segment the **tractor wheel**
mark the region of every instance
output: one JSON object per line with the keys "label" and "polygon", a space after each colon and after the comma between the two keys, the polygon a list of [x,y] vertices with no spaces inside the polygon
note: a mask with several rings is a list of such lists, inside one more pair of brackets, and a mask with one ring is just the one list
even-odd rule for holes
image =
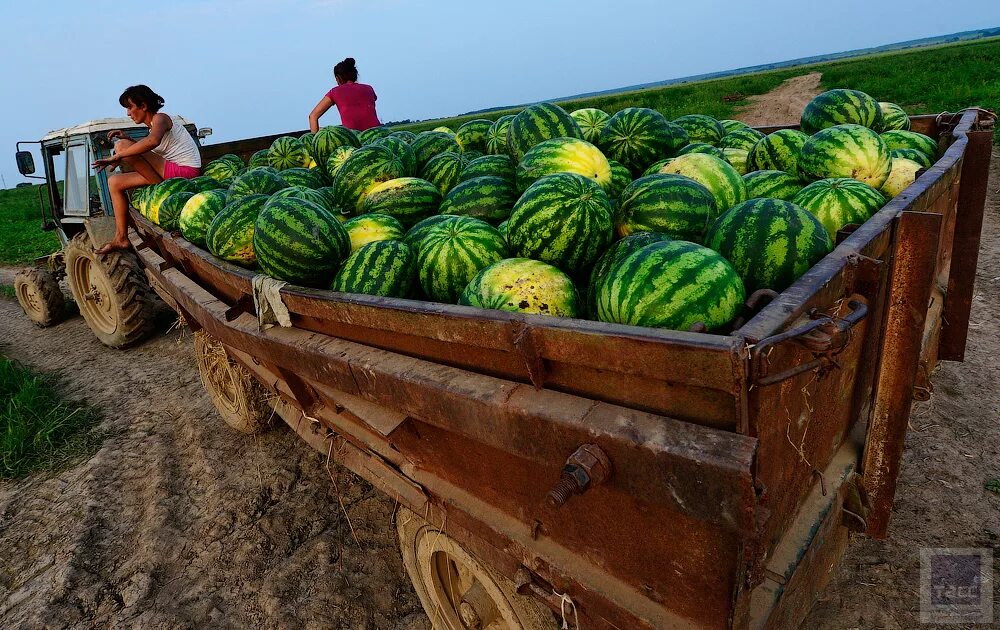
{"label": "tractor wheel", "polygon": [[524,630],[551,630],[558,627],[552,612],[542,603],[531,597],[517,593],[513,582],[482,563],[479,559],[465,551],[456,541],[408,509],[401,507],[397,515],[397,528],[404,565],[434,630],[465,630],[470,628]]}
{"label": "tractor wheel", "polygon": [[94,251],[87,234],[83,232],[75,236],[65,248],[64,255],[67,278],[73,297],[89,327],[102,343],[113,348],[123,348],[136,343],[149,336],[154,327],[153,305],[148,282],[134,253],[130,251],[117,251],[98,256]]}
{"label": "tractor wheel", "polygon": [[273,412],[268,393],[247,370],[232,360],[221,343],[203,331],[199,331],[195,336],[195,355],[202,381],[211,398],[214,405],[225,422],[234,429],[245,434],[258,434],[267,429],[273,416]]}
{"label": "tractor wheel", "polygon": [[14,280],[14,291],[18,301],[27,317],[37,326],[46,327],[56,324],[64,320],[66,316],[66,304],[57,279],[52,272],[41,269],[26,269],[17,273]]}

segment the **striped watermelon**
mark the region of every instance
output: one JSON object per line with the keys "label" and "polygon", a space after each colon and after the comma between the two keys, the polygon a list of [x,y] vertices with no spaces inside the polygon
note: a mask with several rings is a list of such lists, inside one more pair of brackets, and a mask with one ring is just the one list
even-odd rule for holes
{"label": "striped watermelon", "polygon": [[509,224],[509,220],[505,220],[500,223],[497,227],[498,232],[503,236],[506,242],[507,236],[507,229]]}
{"label": "striped watermelon", "polygon": [[405,230],[400,222],[392,216],[381,214],[364,214],[351,218],[342,225],[346,230],[350,240],[350,249],[353,253],[361,247],[371,242],[387,240],[401,240],[405,234]]}
{"label": "striped watermelon", "polygon": [[365,197],[370,190],[380,183],[406,175],[403,165],[389,149],[376,145],[369,145],[354,150],[337,171],[333,181],[333,189],[336,205],[343,213],[350,214],[360,211]]}
{"label": "striped watermelon", "polygon": [[190,192],[198,193],[213,190],[225,189],[228,187],[221,184],[221,182],[213,178],[206,176],[199,176],[190,179],[191,185]]}
{"label": "striped watermelon", "polygon": [[936,141],[925,135],[917,132],[897,130],[883,132],[880,136],[890,150],[903,149],[909,148],[918,150],[922,152],[933,161],[936,161],[938,154],[938,147]]}
{"label": "striped watermelon", "polygon": [[411,131],[407,130],[401,130],[392,132],[389,137],[395,137],[401,139],[411,145],[416,138],[417,134]]}
{"label": "striped watermelon", "polygon": [[435,185],[443,196],[447,194],[459,181],[460,175],[466,164],[464,157],[456,152],[448,151],[435,156],[421,169],[420,176]]}
{"label": "striped watermelon", "polygon": [[686,130],[690,143],[706,143],[716,147],[726,133],[724,128],[719,121],[709,116],[701,114],[689,114],[678,117],[672,122]]}
{"label": "striped watermelon", "polygon": [[444,133],[454,136],[455,132],[448,126],[443,125],[434,128],[430,131]]}
{"label": "striped watermelon", "polygon": [[188,192],[195,193],[199,192],[190,179],[180,178],[171,178],[162,181],[151,187],[145,198],[145,211],[144,215],[151,221],[156,224],[160,225],[159,212],[160,208],[167,198],[176,193],[183,192]]}
{"label": "striped watermelon", "polygon": [[889,155],[893,158],[904,158],[916,162],[925,168],[930,168],[933,164],[933,160],[925,153],[917,149],[909,148],[903,148],[899,149],[892,149]]}
{"label": "striped watermelon", "polygon": [[747,162],[749,171],[766,170],[780,170],[797,176],[799,172],[798,162],[801,148],[810,137],[798,130],[784,129],[772,133],[759,140],[749,152]]}
{"label": "striped watermelon", "polygon": [[902,130],[909,131],[911,127],[911,122],[905,110],[897,104],[889,102],[880,102],[878,103],[882,117],[882,131],[897,130]]}
{"label": "striped watermelon", "polygon": [[891,160],[891,171],[889,176],[883,184],[880,190],[889,200],[897,196],[917,179],[918,173],[923,167],[920,163],[906,158],[898,157]]}
{"label": "striped watermelon", "polygon": [[572,138],[553,138],[539,143],[526,152],[517,166],[516,173],[516,182],[518,191],[523,192],[533,183],[543,176],[561,172],[575,173],[594,180],[607,191],[611,183],[611,175],[610,166],[606,157],[596,146],[584,140]]}
{"label": "striped watermelon", "polygon": [[[687,144],[676,152],[676,156],[684,155],[692,153],[701,153],[715,156],[721,159],[724,159],[724,153],[722,149],[706,143],[700,142]],[[665,163],[665,159],[660,161]]]}
{"label": "striped watermelon", "polygon": [[742,127],[724,135],[717,146],[722,149],[741,149],[748,152],[766,135],[750,127]]}
{"label": "striped watermelon", "polygon": [[210,177],[218,181],[235,177],[245,170],[242,162],[237,163],[231,160],[221,158],[208,162],[202,169],[203,175]]}
{"label": "striped watermelon", "polygon": [[339,169],[355,150],[355,147],[339,147],[332,151],[325,165],[325,170],[328,176],[331,181],[335,178],[336,174]]}
{"label": "striped watermelon", "polygon": [[530,186],[517,201],[509,219],[507,237],[513,252],[519,256],[549,263],[572,275],[586,274],[603,251],[613,241],[613,227],[610,201],[603,189],[591,179],[572,173],[558,173],[543,177]]}
{"label": "striped watermelon", "polygon": [[273,170],[266,167],[255,167],[236,177],[228,190],[228,200],[233,201],[249,195],[270,195],[288,186],[284,179]]}
{"label": "striped watermelon", "polygon": [[316,169],[310,169],[297,167],[286,169],[281,172],[281,178],[290,186],[299,186],[312,189],[317,189],[325,186],[324,175]]}
{"label": "striped watermelon", "polygon": [[158,220],[160,227],[169,232],[175,231],[179,229],[178,223],[181,211],[187,202],[196,193],[190,192],[177,192],[166,198],[159,207],[158,216]]}
{"label": "striped watermelon", "polygon": [[611,116],[602,110],[595,108],[581,108],[570,113],[579,126],[582,132],[584,140],[596,145],[601,132],[609,120]]}
{"label": "striped watermelon", "polygon": [[509,126],[515,115],[511,114],[499,117],[492,125],[487,133],[486,150],[487,154],[494,155],[509,155],[507,148],[507,135]]}
{"label": "striped watermelon", "polygon": [[585,297],[589,316],[596,318],[596,299],[599,292],[598,287],[612,267],[633,252],[651,243],[672,240],[669,236],[655,232],[645,231],[634,233],[615,242],[604,252],[592,269],[587,286]]}
{"label": "striped watermelon", "polygon": [[803,182],[795,175],[780,170],[762,170],[748,173],[743,178],[747,191],[748,199],[763,198],[771,198],[789,201],[803,188]]}
{"label": "striped watermelon", "polygon": [[642,232],[657,232],[677,239],[702,242],[708,228],[717,215],[715,198],[705,186],[690,178],[678,175],[656,174],[639,178],[630,184],[621,195],[619,207],[614,218],[616,231],[620,238]]}
{"label": "striped watermelon", "polygon": [[610,185],[606,190],[610,198],[615,199],[619,198],[623,190],[632,182],[632,178],[631,174],[627,168],[618,162],[613,160],[609,160],[609,164],[611,172],[611,181]]}
{"label": "striped watermelon", "polygon": [[299,136],[298,137],[299,141],[305,146],[307,154],[312,158],[314,146],[314,139],[315,135],[311,132],[306,132]]}
{"label": "striped watermelon", "polygon": [[741,176],[747,174],[748,170],[748,151],[736,148],[727,148],[723,150],[725,161],[729,163]]}
{"label": "striped watermelon", "polygon": [[824,129],[845,124],[853,124],[876,130],[881,129],[883,122],[880,108],[878,102],[870,96],[858,90],[842,89],[835,89],[823,93],[813,98],[805,108],[801,116],[800,127],[803,132],[812,135]]}
{"label": "striped watermelon", "polygon": [[370,145],[383,138],[391,134],[392,132],[388,127],[382,126],[376,126],[360,132],[356,135],[361,146],[365,146]]}
{"label": "striped watermelon", "polygon": [[315,162],[320,165],[326,165],[333,152],[340,147],[360,147],[360,142],[355,132],[348,128],[338,125],[336,126],[326,126],[320,129],[314,136],[311,149],[309,153]]}
{"label": "striped watermelon", "polygon": [[651,164],[660,159],[673,156],[690,141],[684,129],[672,123],[657,111],[647,108],[630,107],[621,110],[612,116],[599,136],[598,146],[608,158],[619,162],[628,168],[633,175],[639,175]]}
{"label": "striped watermelon", "polygon": [[[661,169],[671,162],[675,158],[666,158],[653,163],[653,164],[648,167],[642,175],[642,176],[646,176],[656,174],[660,174]],[[709,144],[704,146],[710,146]]]}
{"label": "striped watermelon", "polygon": [[350,250],[350,242],[346,229],[335,216],[319,205],[308,200],[290,197],[272,197],[264,205],[257,217],[253,234],[253,246],[259,268],[263,273],[276,279],[311,287],[327,287],[340,264],[347,256]]}
{"label": "striped watermelon", "polygon": [[738,129],[749,128],[749,124],[748,126],[745,122],[728,119],[724,119],[719,121],[723,128],[726,134],[728,134]]}
{"label": "striped watermelon", "polygon": [[710,155],[696,153],[677,157],[672,160],[659,171],[663,173],[672,173],[692,178],[706,187],[716,200],[716,211],[720,214],[747,199],[747,192],[741,175],[727,162]]}
{"label": "striped watermelon", "polygon": [[182,209],[178,221],[179,228],[184,238],[199,247],[205,248],[207,231],[211,222],[222,210],[226,203],[226,192],[222,190],[214,190],[195,194],[187,202]]}
{"label": "striped watermelon", "polygon": [[442,198],[438,189],[431,183],[423,179],[412,177],[403,177],[390,180],[377,185],[369,191],[363,202],[361,212],[365,214],[378,214],[391,216],[398,220],[403,226],[408,227],[431,215],[438,213]]}
{"label": "striped watermelon", "polygon": [[303,199],[316,204],[328,211],[334,214],[339,214],[339,210],[333,204],[329,196],[319,189],[314,189],[301,186],[290,186],[271,195],[271,199],[280,198],[286,198]]}
{"label": "striped watermelon", "polygon": [[561,137],[582,139],[583,135],[579,125],[563,108],[551,103],[542,103],[527,107],[512,119],[508,129],[507,140],[508,153],[515,162],[519,163],[527,151],[544,140]]}
{"label": "striped watermelon", "polygon": [[247,168],[251,169],[264,166],[268,166],[270,164],[269,151],[268,149],[262,149],[253,153],[248,161]]}
{"label": "striped watermelon", "polygon": [[423,239],[431,228],[442,222],[452,219],[454,215],[433,215],[420,221],[408,229],[402,240],[418,253]]}
{"label": "striped watermelon", "polygon": [[508,218],[514,205],[518,199],[518,192],[515,186],[507,180],[493,176],[484,176],[461,182],[450,190],[441,203],[440,215],[457,215],[474,217],[495,225]]}
{"label": "striped watermelon", "polygon": [[576,317],[580,311],[580,299],[572,280],[557,268],[539,261],[523,258],[508,258],[485,267],[471,280],[459,298],[459,304],[489,309],[567,317]]}
{"label": "striped watermelon", "polygon": [[816,217],[793,203],[774,199],[753,199],[738,205],[717,219],[709,231],[706,244],[730,261],[742,279],[748,294],[766,288],[780,292],[831,251],[833,243],[827,231]]}
{"label": "striped watermelon", "polygon": [[299,139],[288,136],[283,136],[274,140],[270,148],[268,157],[270,166],[280,171],[285,169],[297,167],[307,167],[311,159],[307,151],[304,143]]}
{"label": "striped watermelon", "polygon": [[662,241],[650,243],[629,253],[611,265],[595,288],[596,316],[602,321],[622,324],[679,330],[687,330],[700,321],[710,330],[722,328],[739,314],[745,300],[744,285],[731,264],[711,249],[686,241]]}
{"label": "striped watermelon", "polygon": [[461,153],[461,148],[454,135],[438,131],[425,131],[418,134],[411,146],[417,160],[417,167],[422,170],[427,163],[434,157],[445,152]]}
{"label": "striped watermelon", "polygon": [[455,139],[462,151],[474,151],[485,152],[487,148],[487,135],[494,122],[487,119],[473,119],[462,124],[455,132]]}
{"label": "striped watermelon", "polygon": [[384,240],[368,243],[349,255],[336,275],[330,288],[334,291],[387,297],[406,298],[411,295],[416,281],[416,252],[403,242],[396,240]]}
{"label": "striped watermelon", "polygon": [[253,237],[256,220],[268,199],[266,195],[253,194],[230,200],[212,221],[206,232],[206,245],[208,250],[219,258],[247,268],[255,266],[256,260],[253,243]]}
{"label": "striped watermelon", "polygon": [[888,177],[891,167],[889,148],[879,135],[870,129],[859,125],[847,124],[826,128],[812,136],[801,149],[799,165],[801,175],[809,180],[815,180],[842,177],[850,177],[876,188],[881,186]]}
{"label": "striped watermelon", "polygon": [[404,168],[405,176],[413,176],[417,174],[417,163],[415,154],[410,146],[405,140],[389,135],[374,142],[371,144],[386,147],[400,161]]}
{"label": "striped watermelon", "polygon": [[419,282],[425,294],[432,300],[447,303],[456,303],[466,286],[482,269],[509,256],[507,245],[498,231],[487,223],[471,217],[452,216],[447,218],[428,228],[419,240],[417,264]]}
{"label": "striped watermelon", "polygon": [[826,229],[831,239],[835,240],[838,230],[849,224],[862,224],[878,211],[886,202],[885,197],[874,188],[851,178],[834,178],[816,181],[803,188],[791,201],[815,216]]}
{"label": "striped watermelon", "polygon": [[495,176],[504,178],[512,183],[516,183],[516,166],[508,155],[502,154],[500,155],[487,155],[468,162],[462,170],[459,176],[459,182],[465,181],[476,177],[487,176]]}

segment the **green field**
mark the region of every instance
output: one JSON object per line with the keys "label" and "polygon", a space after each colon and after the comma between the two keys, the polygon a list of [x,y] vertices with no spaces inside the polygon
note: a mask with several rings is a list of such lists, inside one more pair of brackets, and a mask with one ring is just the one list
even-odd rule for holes
{"label": "green field", "polygon": [[5,265],[26,264],[39,257],[52,253],[59,248],[59,242],[54,232],[44,232],[41,228],[42,221],[39,207],[38,186],[0,190],[0,251],[0,264]]}

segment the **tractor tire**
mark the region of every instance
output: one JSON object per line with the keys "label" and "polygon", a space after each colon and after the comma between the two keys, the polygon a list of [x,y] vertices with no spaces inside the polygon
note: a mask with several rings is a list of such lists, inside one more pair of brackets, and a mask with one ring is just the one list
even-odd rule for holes
{"label": "tractor tire", "polygon": [[203,331],[195,333],[195,355],[200,375],[204,386],[212,399],[213,404],[226,423],[232,428],[244,434],[253,435],[264,432],[269,428],[274,412],[267,390],[244,368],[229,357],[223,344]]}
{"label": "tractor tire", "polygon": [[81,313],[92,331],[103,344],[113,348],[124,348],[147,338],[154,329],[154,312],[150,286],[134,253],[130,251],[116,251],[102,255],[95,254],[86,231],[74,236],[64,250],[65,266],[68,284]]}
{"label": "tractor tire", "polygon": [[66,303],[55,275],[49,271],[41,269],[25,269],[17,273],[14,280],[14,291],[18,301],[27,317],[38,327],[48,327],[63,321],[66,317]]}

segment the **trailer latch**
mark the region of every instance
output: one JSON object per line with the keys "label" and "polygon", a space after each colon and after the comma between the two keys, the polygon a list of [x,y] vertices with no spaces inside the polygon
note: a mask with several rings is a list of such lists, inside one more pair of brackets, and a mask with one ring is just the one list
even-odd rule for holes
{"label": "trailer latch", "polygon": [[559,481],[548,494],[546,501],[549,507],[558,508],[567,502],[572,495],[582,493],[590,487],[601,483],[610,477],[612,469],[610,461],[606,455],[596,444],[586,444],[581,446],[568,458],[564,467]]}

